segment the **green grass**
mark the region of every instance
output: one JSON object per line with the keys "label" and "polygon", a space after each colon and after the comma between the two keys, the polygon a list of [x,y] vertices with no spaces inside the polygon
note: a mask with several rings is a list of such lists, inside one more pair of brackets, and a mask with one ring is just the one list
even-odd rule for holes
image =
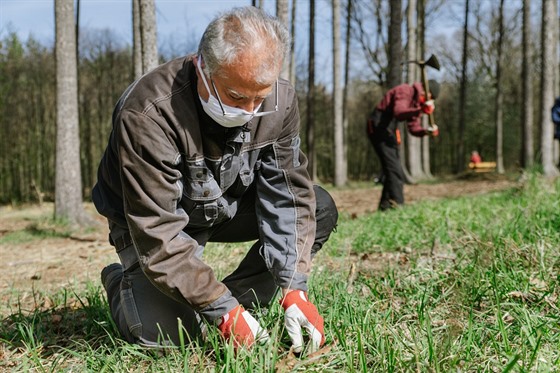
{"label": "green grass", "polygon": [[[342,214],[337,231],[316,258],[310,286],[310,296],[325,318],[328,348],[315,358],[295,357],[289,354],[289,342],[281,322],[282,312],[277,304],[258,318],[271,334],[271,343],[234,355],[231,346],[224,346],[212,328],[207,342],[187,342],[162,354],[129,345],[118,339],[99,283],[91,283],[84,288],[37,296],[52,299],[51,307],[32,310],[12,309],[3,319],[0,331],[0,370],[49,372],[70,371],[113,372],[130,371],[163,372],[286,372],[290,371],[353,372],[469,372],[473,371],[560,372],[560,180],[552,183],[532,174],[521,188],[486,195],[416,203],[397,210],[354,218]],[[244,250],[245,244],[208,246],[207,260],[217,265],[219,274],[228,273],[230,263],[219,262],[224,250]]]}
{"label": "green grass", "polygon": [[72,228],[65,222],[55,220],[51,218],[38,218],[40,219],[35,219],[28,224],[24,229],[8,233],[0,237],[0,244],[16,244],[35,241],[47,238],[67,238],[72,236]]}

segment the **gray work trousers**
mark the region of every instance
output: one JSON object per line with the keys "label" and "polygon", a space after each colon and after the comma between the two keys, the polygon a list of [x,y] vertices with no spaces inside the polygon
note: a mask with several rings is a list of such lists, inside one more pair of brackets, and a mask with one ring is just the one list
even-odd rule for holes
{"label": "gray work trousers", "polygon": [[[124,271],[122,279],[111,284],[106,290],[112,316],[123,338],[130,342],[155,347],[171,343],[177,345],[183,340],[187,343],[190,338],[199,338],[202,334],[202,325],[200,317],[192,308],[165,295],[152,284],[140,268],[137,258],[130,257],[136,254],[128,233],[117,227],[111,227],[110,236],[118,251]],[[234,272],[224,278],[223,282],[237,299],[247,310],[257,305],[266,307],[276,295],[277,287],[259,251],[261,244],[256,241]],[[187,233],[198,242],[202,249],[207,242],[240,242],[258,240],[258,233],[253,198],[247,198],[248,203],[242,203],[235,217],[231,220],[211,228]],[[320,250],[336,226],[338,215],[335,203],[329,194],[319,186],[314,187],[317,202],[316,213],[317,224],[315,241],[312,250],[312,257]],[[202,257],[202,250],[196,254]]]}

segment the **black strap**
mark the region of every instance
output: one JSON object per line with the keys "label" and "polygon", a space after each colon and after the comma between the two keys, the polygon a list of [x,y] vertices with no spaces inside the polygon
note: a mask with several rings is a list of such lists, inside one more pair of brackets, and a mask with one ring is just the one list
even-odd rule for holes
{"label": "black strap", "polygon": [[124,271],[135,268],[139,263],[138,256],[131,237],[130,233],[127,232],[113,241],[115,246]]}

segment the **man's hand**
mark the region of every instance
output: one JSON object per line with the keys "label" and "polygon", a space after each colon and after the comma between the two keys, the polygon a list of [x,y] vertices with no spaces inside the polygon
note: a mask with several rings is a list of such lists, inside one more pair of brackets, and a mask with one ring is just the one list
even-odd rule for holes
{"label": "man's hand", "polygon": [[237,349],[241,346],[250,347],[255,341],[260,342],[265,342],[270,338],[266,330],[262,328],[256,319],[240,305],[238,306],[223,316],[222,316],[218,327],[221,333],[226,340],[229,340],[233,338],[234,348]]}
{"label": "man's hand", "polygon": [[285,326],[291,339],[294,352],[298,353],[303,350],[303,340],[302,327],[306,330],[311,339],[310,353],[317,351],[320,346],[325,342],[324,331],[324,321],[322,317],[319,313],[315,305],[309,301],[306,292],[299,290],[293,290],[288,292],[280,302],[285,311]]}
{"label": "man's hand", "polygon": [[433,100],[429,100],[422,104],[422,111],[426,114],[431,114],[434,112],[435,108],[435,104]]}
{"label": "man's hand", "polygon": [[432,137],[437,137],[439,134],[439,129],[437,125],[436,124],[432,124],[434,125],[428,127],[426,130],[428,135],[429,135]]}

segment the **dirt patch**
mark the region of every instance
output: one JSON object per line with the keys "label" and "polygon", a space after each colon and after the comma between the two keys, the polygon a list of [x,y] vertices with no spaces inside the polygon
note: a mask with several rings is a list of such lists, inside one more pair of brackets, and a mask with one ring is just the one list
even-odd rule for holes
{"label": "dirt patch", "polygon": [[[108,232],[104,219],[96,215],[92,206],[87,204],[88,210],[98,223],[96,227],[87,231],[67,234],[56,228],[41,226],[41,221],[47,221],[53,210],[53,204],[45,204],[41,206],[29,206],[22,208],[0,207],[0,238],[4,239],[0,246],[0,298],[2,314],[6,313],[3,307],[18,307],[18,302],[29,307],[39,307],[49,300],[38,298],[36,294],[56,289],[82,286],[88,281],[99,283],[99,273],[104,266],[118,260],[113,248],[107,242]],[[404,189],[406,204],[412,204],[416,201],[486,193],[513,187],[517,183],[502,177],[479,176],[431,184],[406,185]],[[382,186],[372,184],[368,187],[333,191],[332,195],[340,211],[357,216],[375,211],[380,197]],[[18,234],[27,235],[36,234],[38,238],[17,240]]]}
{"label": "dirt patch", "polygon": [[[404,187],[404,196],[406,204],[411,204],[418,201],[482,194],[514,187],[518,183],[503,176],[491,174],[466,174],[462,178],[438,183],[406,185]],[[382,188],[381,184],[373,185],[371,187],[355,189],[351,189],[332,192],[333,197],[340,211],[349,213],[354,216],[358,216],[376,211],[381,196]]]}

